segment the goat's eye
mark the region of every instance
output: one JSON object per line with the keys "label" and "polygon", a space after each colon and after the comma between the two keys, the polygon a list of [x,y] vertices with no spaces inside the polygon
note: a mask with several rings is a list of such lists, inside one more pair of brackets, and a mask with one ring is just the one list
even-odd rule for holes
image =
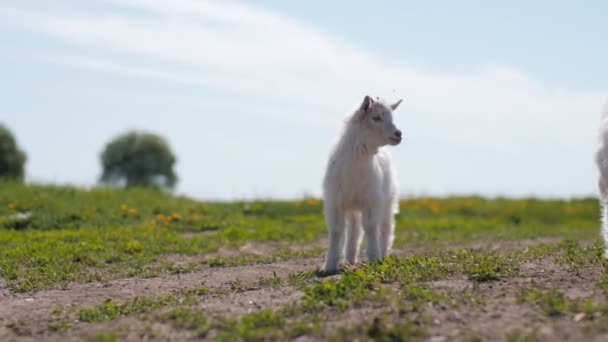
{"label": "goat's eye", "polygon": [[382,118],[379,116],[374,116],[372,119],[373,121],[378,122],[382,121]]}

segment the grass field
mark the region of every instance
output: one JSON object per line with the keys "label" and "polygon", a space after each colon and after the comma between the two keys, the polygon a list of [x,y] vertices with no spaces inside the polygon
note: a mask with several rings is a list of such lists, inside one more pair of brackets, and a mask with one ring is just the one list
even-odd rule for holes
{"label": "grass field", "polygon": [[184,340],[255,341],[261,340],[400,341],[496,341],[607,340],[608,336],[608,271],[599,237],[599,211],[597,199],[551,200],[466,197],[404,199],[400,206],[394,255],[383,262],[346,266],[341,274],[323,278],[315,272],[324,259],[326,231],[321,213],[322,202],[313,198],[287,202],[275,201],[203,203],[153,190],[81,190],[73,188],[0,183],[0,341],[41,339],[54,341]]}

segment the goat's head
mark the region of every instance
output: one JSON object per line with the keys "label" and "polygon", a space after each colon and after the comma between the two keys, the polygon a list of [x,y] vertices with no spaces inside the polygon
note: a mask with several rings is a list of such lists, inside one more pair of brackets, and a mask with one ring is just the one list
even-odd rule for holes
{"label": "goat's head", "polygon": [[402,132],[397,128],[393,122],[393,112],[400,104],[402,100],[390,105],[378,99],[375,100],[366,95],[358,111],[358,119],[365,134],[366,138],[370,139],[370,142],[378,146],[391,145],[398,145],[402,139]]}

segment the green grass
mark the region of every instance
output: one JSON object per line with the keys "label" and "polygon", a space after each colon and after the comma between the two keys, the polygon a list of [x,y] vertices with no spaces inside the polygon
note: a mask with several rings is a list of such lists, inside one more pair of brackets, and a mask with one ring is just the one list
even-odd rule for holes
{"label": "green grass", "polygon": [[[189,331],[197,338],[205,338],[212,330],[215,334],[215,340],[226,341],[260,341],[272,339],[293,338],[307,334],[318,332],[319,328],[319,323],[295,320],[288,321],[283,311],[276,311],[269,308],[246,314],[237,319],[228,317],[209,317],[199,309],[191,307],[195,300],[191,299],[187,301],[178,300],[169,296],[159,298],[141,297],[132,302],[120,304],[109,300],[98,306],[78,310],[77,316],[81,322],[86,323],[104,322],[126,316],[147,313],[154,311],[156,313],[143,319],[153,322],[169,323],[174,329]],[[70,316],[66,316],[62,320],[55,323],[57,326],[70,320]],[[71,328],[67,325],[66,329],[60,330],[49,327],[50,331],[61,332]],[[103,333],[94,337],[107,335],[118,336],[114,333]]]}
{"label": "green grass", "polygon": [[187,295],[192,295],[201,296],[208,295],[211,293],[211,289],[209,287],[203,286],[198,287],[189,289],[182,290]]}
{"label": "green grass", "polygon": [[425,303],[433,303],[437,304],[451,302],[448,294],[441,292],[437,292],[431,289],[428,285],[416,283],[412,283],[410,284],[404,284],[400,290],[400,294],[402,301],[414,303],[417,305],[421,305]]}
{"label": "green grass", "polygon": [[604,274],[600,279],[598,283],[597,282],[598,287],[600,287],[607,296],[608,294],[608,274]]}
{"label": "green grass", "polygon": [[530,333],[525,333],[519,330],[519,329],[515,329],[510,331],[506,334],[506,341],[509,342],[534,342],[539,340],[538,334],[537,330],[534,330]]}
{"label": "green grass", "polygon": [[[181,273],[190,272],[204,266],[221,267],[244,265],[319,256],[324,252],[323,248],[294,251],[288,247],[294,244],[309,245],[326,237],[321,201],[314,199],[295,201],[268,201],[221,203],[202,203],[183,197],[172,196],[159,190],[139,189],[120,190],[104,189],[83,190],[69,187],[0,183],[0,272],[12,291],[33,291],[77,281],[95,281],[123,277],[151,277],[164,273]],[[597,235],[598,202],[594,199],[555,200],[517,199],[487,199],[476,197],[454,197],[445,199],[423,198],[403,200],[397,222],[396,247],[437,247],[486,241],[531,239],[543,237],[556,237],[574,240],[596,239]],[[242,255],[235,257],[212,257],[203,264],[173,265],[162,262],[163,256],[169,254],[195,255],[216,252],[221,248],[233,248],[256,242],[272,242],[284,247],[269,256]],[[480,281],[496,279],[508,265],[491,268],[496,262],[481,260],[469,273],[470,278]],[[563,256],[574,262],[575,254]],[[199,235],[191,233],[207,232]]]}
{"label": "green grass", "polygon": [[403,299],[409,301],[447,301],[447,297],[434,292],[429,288],[418,283],[445,278],[452,274],[463,273],[468,274],[469,279],[477,281],[489,281],[512,276],[517,274],[520,260],[511,255],[507,256],[501,256],[491,253],[475,252],[468,250],[457,250],[452,252],[429,254],[422,254],[404,258],[388,257],[381,263],[375,262],[354,270],[346,269],[338,279],[329,279],[319,280],[304,289],[303,308],[309,312],[318,312],[330,306],[341,311],[365,301],[383,302],[390,298],[390,288],[382,284],[396,284],[402,294]]}
{"label": "green grass", "polygon": [[288,319],[283,312],[267,308],[255,312],[243,315],[240,319],[228,318],[219,319],[211,325],[216,331],[215,341],[260,341],[287,340],[296,338],[300,336],[313,334],[319,332],[319,322]]}
{"label": "green grass", "polygon": [[596,303],[591,299],[581,300],[576,300],[568,299],[563,292],[557,289],[552,289],[524,288],[518,296],[518,302],[532,304],[538,307],[547,317],[555,318],[569,314],[573,314],[580,313],[586,315],[583,317],[593,318],[595,313],[600,313],[604,314],[608,313],[608,304]]}
{"label": "green grass", "polygon": [[196,337],[200,338],[204,338],[208,333],[211,328],[211,322],[202,312],[183,307],[176,307],[161,315],[158,320],[162,322],[168,322],[176,329],[193,331]]}
{"label": "green grass", "polygon": [[69,330],[72,326],[72,325],[69,321],[65,320],[58,320],[60,321],[49,322],[47,325],[48,330],[55,332],[63,332]]}
{"label": "green grass", "polygon": [[436,244],[444,242],[455,243],[463,243],[488,239],[497,241],[531,239],[542,237],[553,237],[576,240],[593,238],[597,236],[599,208],[597,199],[589,198],[570,200],[508,199],[504,198],[488,199],[478,197],[452,197],[443,199],[429,198],[420,198],[412,200],[403,200],[400,207],[401,211],[397,221],[398,232],[395,244],[399,246]]}
{"label": "green grass", "polygon": [[77,316],[79,321],[91,323],[92,322],[100,322],[107,321],[133,313],[140,313],[149,312],[156,309],[186,302],[192,302],[194,299],[187,297],[180,297],[167,295],[155,298],[145,297],[137,297],[132,302],[120,304],[108,299],[101,304],[95,307],[83,309],[79,310]]}
{"label": "green grass", "polygon": [[264,309],[254,313],[245,315],[241,319],[241,323],[237,329],[240,335],[246,340],[259,340],[267,338],[272,338],[272,335],[275,334],[283,329],[285,325],[285,319],[282,314],[271,309]]}
{"label": "green grass", "polygon": [[550,317],[555,317],[563,315],[572,311],[573,305],[567,300],[562,292],[556,289],[546,290],[542,290],[534,288],[522,290],[518,298],[519,301],[525,303],[530,303],[539,306],[544,314]]}
{"label": "green grass", "polygon": [[362,324],[358,324],[351,327],[340,327],[337,332],[328,338],[328,341],[352,341],[356,340],[363,341],[392,341],[396,342],[415,341],[424,341],[427,337],[427,332],[423,329],[418,322],[405,319],[395,320],[391,323],[388,322],[389,320],[383,317],[377,317],[371,322],[366,322]]}
{"label": "green grass", "polygon": [[89,340],[91,342],[114,342],[119,341],[119,337],[117,333],[115,332],[101,332],[103,333],[98,333],[92,336]]}
{"label": "green grass", "polygon": [[264,287],[271,287],[275,289],[276,289],[280,288],[283,282],[283,281],[273,270],[273,276],[271,277],[267,277],[261,276],[258,280],[258,282],[259,286]]}
{"label": "green grass", "polygon": [[471,253],[467,253],[464,257],[465,270],[470,280],[481,282],[496,280],[503,276],[511,276],[517,274],[518,270],[518,266],[512,258],[507,257],[494,254],[482,255]]}
{"label": "green grass", "polygon": [[[12,183],[2,183],[0,189],[0,262],[0,277],[5,278],[11,290],[23,292],[42,289],[75,281],[93,281],[109,279],[114,277],[155,276],[162,272],[177,273],[189,272],[202,265],[191,264],[186,266],[154,265],[166,254],[192,255],[217,252],[220,247],[237,247],[248,242],[272,242],[307,243],[325,236],[319,215],[310,215],[311,207],[320,210],[318,200],[298,206],[300,215],[273,220],[274,211],[265,208],[281,208],[287,205],[276,203],[251,205],[247,203],[214,204],[202,203],[179,197],[173,197],[160,191],[143,189],[121,190],[109,190],[99,189],[88,191],[71,188],[48,186],[28,186]],[[255,263],[267,263],[320,253],[316,251],[281,251],[266,257],[244,255],[233,259],[219,257],[210,259],[206,264],[215,267],[232,266]],[[26,213],[30,216],[17,226],[12,217],[18,213]],[[211,231],[210,234],[188,237],[181,233]]]}

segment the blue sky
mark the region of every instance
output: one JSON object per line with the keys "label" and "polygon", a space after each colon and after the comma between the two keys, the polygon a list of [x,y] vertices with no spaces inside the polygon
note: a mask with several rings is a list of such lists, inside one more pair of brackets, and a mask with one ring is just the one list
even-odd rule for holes
{"label": "blue sky", "polygon": [[67,183],[87,186],[94,185],[101,172],[98,156],[107,140],[130,129],[153,131],[166,137],[177,156],[178,192],[200,198],[221,199],[270,197],[290,198],[319,193],[326,156],[344,117],[356,107],[366,93],[392,101],[405,98],[394,118],[406,137],[403,144],[391,149],[404,195],[471,194],[521,196],[578,196],[595,194],[596,172],[592,161],[599,113],[606,96],[608,48],[605,42],[607,3],[600,1],[570,2],[562,1],[462,1],[456,3],[444,1],[386,1],[373,3],[358,1],[194,1],[132,0],[50,1],[8,0],[0,3],[0,37],[3,47],[0,61],[1,121],[11,128],[28,154],[27,178],[32,181]]}

